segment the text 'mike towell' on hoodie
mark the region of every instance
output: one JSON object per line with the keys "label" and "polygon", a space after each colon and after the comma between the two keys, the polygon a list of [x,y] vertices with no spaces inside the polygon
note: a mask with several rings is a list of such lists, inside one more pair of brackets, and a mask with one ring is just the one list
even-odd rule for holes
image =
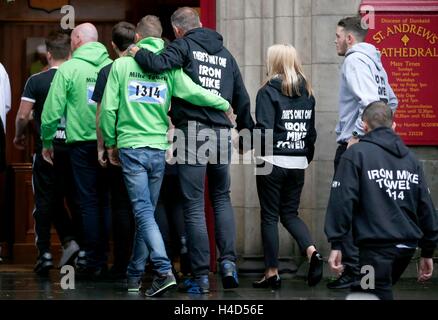
{"label": "text 'mike towell' on hoodie", "polygon": [[363,111],[368,104],[375,101],[383,101],[389,105],[394,113],[398,105],[397,99],[389,83],[387,74],[382,64],[380,53],[372,44],[361,42],[354,45],[346,52],[344,61],[342,65],[339,98],[339,121],[336,127],[337,143],[346,143],[352,136],[353,131],[357,132],[360,137],[364,135],[361,118]]}

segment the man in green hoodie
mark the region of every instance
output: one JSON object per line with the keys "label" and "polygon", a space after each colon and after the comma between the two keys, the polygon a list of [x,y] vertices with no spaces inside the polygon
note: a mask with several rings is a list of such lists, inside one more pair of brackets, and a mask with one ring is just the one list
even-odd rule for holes
{"label": "man in green hoodie", "polygon": [[[154,217],[154,213],[165,168],[165,151],[170,145],[167,138],[169,123],[167,114],[172,96],[187,100],[197,106],[209,106],[225,112],[229,109],[229,103],[221,97],[210,92],[197,85],[180,69],[171,70],[160,74],[144,73],[132,57],[121,57],[114,62],[105,89],[100,117],[100,125],[110,161],[117,164],[116,147],[118,148],[124,177],[133,208],[137,231],[132,256],[128,270],[128,284],[134,280],[139,283],[145,260],[149,256],[156,276],[150,289],[146,291],[146,296],[158,296],[177,284],[171,269],[171,264],[166,253],[162,236]],[[154,16],[146,16],[138,24],[136,30],[137,46],[158,53],[164,49],[164,43],[161,39],[162,28],[159,19]]]}
{"label": "man in green hoodie", "polygon": [[70,154],[78,201],[82,217],[84,256],[80,254],[77,266],[81,274],[100,276],[107,267],[107,254],[106,256],[109,222],[109,203],[107,185],[104,173],[98,164],[97,157],[96,126],[95,122],[96,104],[91,100],[98,72],[103,67],[111,62],[106,49],[98,40],[98,34],[95,26],[89,23],[84,23],[76,27],[72,32],[71,37],[72,59],[61,65],[53,80],[43,109],[41,131],[43,146],[42,154],[45,160],[52,164],[53,152],[52,141],[57,129],[60,117],[66,115],[66,142],[70,147]]}

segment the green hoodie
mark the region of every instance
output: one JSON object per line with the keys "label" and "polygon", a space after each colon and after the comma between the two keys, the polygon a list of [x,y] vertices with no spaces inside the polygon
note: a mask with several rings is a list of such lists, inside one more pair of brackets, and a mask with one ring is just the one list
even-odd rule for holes
{"label": "green hoodie", "polygon": [[46,100],[43,109],[41,121],[41,136],[44,148],[52,148],[52,140],[56,132],[59,120],[64,114],[66,117],[66,142],[70,143],[82,141],[91,141],[96,140],[96,128],[95,124],[96,104],[91,99],[99,70],[103,67],[112,62],[104,45],[98,42],[91,42],[81,46],[73,52],[72,59],[62,64],[59,68],[53,80]]}
{"label": "green hoodie", "polygon": [[[106,146],[111,147],[117,144],[118,148],[131,148],[149,147],[164,150],[170,147],[167,140],[168,122],[168,112],[172,96],[180,98],[199,106],[209,106],[224,111],[229,108],[229,103],[224,99],[197,85],[180,69],[175,69],[159,74],[144,73],[134,59],[130,57],[123,57],[116,60],[112,66],[108,79],[103,97],[99,123]],[[164,43],[161,39],[149,37],[137,43],[139,47],[157,53],[163,49]]]}

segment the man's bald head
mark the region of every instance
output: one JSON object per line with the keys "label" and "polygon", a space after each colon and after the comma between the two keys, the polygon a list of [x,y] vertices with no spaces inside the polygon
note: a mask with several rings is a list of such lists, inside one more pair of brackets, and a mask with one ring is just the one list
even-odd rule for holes
{"label": "man's bald head", "polygon": [[76,50],[78,48],[86,43],[98,41],[98,33],[96,28],[93,24],[89,23],[83,23],[74,28],[71,35],[71,43],[72,51]]}

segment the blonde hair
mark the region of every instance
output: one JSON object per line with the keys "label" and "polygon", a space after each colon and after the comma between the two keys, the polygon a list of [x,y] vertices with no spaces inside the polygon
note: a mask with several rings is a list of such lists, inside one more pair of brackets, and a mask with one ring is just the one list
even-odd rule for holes
{"label": "blonde hair", "polygon": [[282,93],[287,96],[292,96],[296,95],[301,96],[300,87],[302,81],[305,81],[306,88],[310,97],[312,94],[312,89],[303,72],[302,66],[298,58],[297,50],[291,44],[276,44],[269,47],[267,53],[267,78],[263,85],[264,85],[274,78],[279,77],[282,81]]}

